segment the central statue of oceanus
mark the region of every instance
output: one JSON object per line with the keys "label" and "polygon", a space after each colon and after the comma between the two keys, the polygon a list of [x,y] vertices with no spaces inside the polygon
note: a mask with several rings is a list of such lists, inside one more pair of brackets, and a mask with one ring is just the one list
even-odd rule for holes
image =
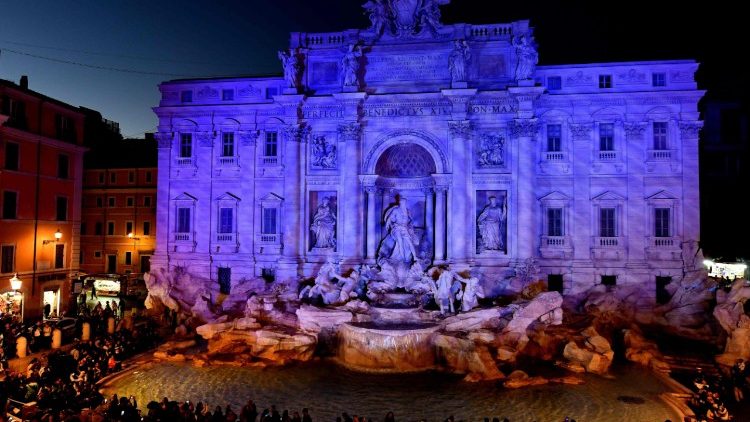
{"label": "central statue of oceanus", "polygon": [[385,215],[385,224],[388,235],[384,238],[380,249],[379,258],[387,258],[397,263],[403,263],[409,265],[419,260],[419,257],[416,251],[416,247],[419,243],[419,237],[417,236],[412,223],[412,219],[407,204],[407,199],[400,196],[398,204],[389,209]]}

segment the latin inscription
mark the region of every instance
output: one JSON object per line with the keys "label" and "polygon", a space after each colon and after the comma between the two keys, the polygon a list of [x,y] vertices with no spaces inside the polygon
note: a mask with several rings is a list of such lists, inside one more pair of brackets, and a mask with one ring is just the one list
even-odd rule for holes
{"label": "latin inscription", "polygon": [[367,58],[366,77],[366,81],[409,81],[432,80],[443,80],[449,78],[447,58],[442,54],[433,54],[382,55],[374,55]]}
{"label": "latin inscription", "polygon": [[432,116],[451,115],[451,107],[447,106],[403,106],[401,107],[369,107],[364,109],[361,114],[364,117],[374,118],[381,117],[396,117],[419,116]]}
{"label": "latin inscription", "polygon": [[305,119],[335,118],[343,118],[343,111],[339,109],[303,109],[303,115]]}

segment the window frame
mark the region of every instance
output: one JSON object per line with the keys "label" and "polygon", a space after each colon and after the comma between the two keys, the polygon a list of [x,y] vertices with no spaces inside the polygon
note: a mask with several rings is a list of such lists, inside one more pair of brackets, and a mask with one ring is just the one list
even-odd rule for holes
{"label": "window frame", "polygon": [[610,74],[599,74],[598,77],[598,85],[599,89],[612,89],[613,87],[613,82],[612,75]]}
{"label": "window frame", "polygon": [[[7,141],[5,143],[5,150],[3,168],[8,171],[19,171],[21,167],[20,163],[21,159],[21,153],[20,151],[21,147],[20,143]],[[9,160],[11,156],[15,156],[15,163],[9,166]],[[15,154],[10,154],[9,151],[12,145],[15,147]]]}

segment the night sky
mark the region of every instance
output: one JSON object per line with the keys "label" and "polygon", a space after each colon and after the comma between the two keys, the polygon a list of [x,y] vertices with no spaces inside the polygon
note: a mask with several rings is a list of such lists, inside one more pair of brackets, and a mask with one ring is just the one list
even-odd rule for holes
{"label": "night sky", "polygon": [[[156,119],[150,109],[159,102],[157,86],[160,81],[189,77],[280,74],[276,51],[288,45],[289,31],[331,31],[369,26],[369,20],[363,15],[360,0],[213,0],[209,1],[69,0],[0,1],[0,78],[17,82],[21,75],[28,75],[31,89],[70,103],[99,110],[107,118],[120,122],[123,135],[136,137],[155,129]],[[746,95],[750,72],[736,64],[743,62],[750,31],[746,16],[727,1],[709,1],[699,8],[684,1],[519,1],[453,0],[452,4],[443,8],[443,22],[495,23],[528,18],[535,29],[542,64],[558,64],[659,59],[696,59],[703,63],[699,76],[700,87],[717,96],[725,92]],[[118,72],[50,61],[29,55],[95,66],[127,70],[132,72]]]}

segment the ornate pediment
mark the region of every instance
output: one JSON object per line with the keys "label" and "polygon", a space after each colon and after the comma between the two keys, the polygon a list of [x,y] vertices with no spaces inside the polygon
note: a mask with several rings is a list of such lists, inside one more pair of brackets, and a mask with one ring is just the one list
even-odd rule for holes
{"label": "ornate pediment", "polygon": [[592,198],[592,201],[622,201],[626,200],[626,198],[618,194],[611,191],[607,191],[599,195]]}
{"label": "ornate pediment", "polygon": [[646,200],[674,200],[679,199],[675,195],[665,190],[662,190],[650,196],[646,197]]}
{"label": "ornate pediment", "polygon": [[229,192],[227,192],[223,194],[216,198],[217,201],[232,201],[239,202],[241,199],[237,196]]}
{"label": "ornate pediment", "polygon": [[173,200],[178,201],[196,201],[199,200],[195,197],[191,195],[186,192],[183,192],[173,199]]}
{"label": "ornate pediment", "polygon": [[259,202],[264,203],[278,203],[283,202],[284,198],[274,193],[270,193],[260,198]]}
{"label": "ornate pediment", "polygon": [[566,195],[565,194],[558,191],[554,191],[550,193],[538,199],[542,202],[557,201],[570,201],[571,198]]}
{"label": "ornate pediment", "polygon": [[362,6],[369,15],[371,22],[370,30],[375,32],[376,36],[390,35],[402,38],[410,37],[428,31],[434,33],[442,27],[440,6],[449,4],[451,0],[369,0]]}

